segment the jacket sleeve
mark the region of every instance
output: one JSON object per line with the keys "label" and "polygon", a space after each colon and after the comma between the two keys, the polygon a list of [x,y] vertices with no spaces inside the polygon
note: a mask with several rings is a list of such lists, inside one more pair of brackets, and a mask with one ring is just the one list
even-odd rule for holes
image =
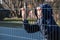
{"label": "jacket sleeve", "polygon": [[35,25],[31,24],[28,23],[28,20],[24,20],[23,22],[24,26],[24,29],[29,33],[34,33],[39,31],[40,29],[38,25],[36,23]]}

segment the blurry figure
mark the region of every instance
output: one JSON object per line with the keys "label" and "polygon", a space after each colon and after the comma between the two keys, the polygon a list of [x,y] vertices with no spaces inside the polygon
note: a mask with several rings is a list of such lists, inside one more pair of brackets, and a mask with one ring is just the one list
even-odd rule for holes
{"label": "blurry figure", "polygon": [[[24,17],[23,24],[24,24],[24,28],[28,33],[32,33],[39,32],[39,31],[43,34],[44,38],[46,38],[48,40],[60,40],[59,36],[60,38],[60,28],[56,23],[52,15],[53,15],[53,11],[51,6],[49,4],[45,4],[44,5],[43,0],[41,0],[41,3],[43,4],[40,5],[41,9],[41,13],[39,12],[41,15],[42,16],[37,15],[38,18],[36,23],[34,24],[36,25],[30,24],[29,25],[28,21],[26,17]],[[25,16],[26,16],[26,15],[25,14]]]}
{"label": "blurry figure", "polygon": [[[56,23],[52,15],[53,15],[53,12],[51,6],[49,4],[45,4],[44,6],[43,4],[42,10],[43,18],[43,22],[44,26],[43,24],[44,27],[43,28],[44,32],[42,31],[47,39],[48,40],[60,40],[59,37],[60,34],[57,33],[60,33],[60,28]],[[57,39],[57,37],[58,37],[58,38]]]}
{"label": "blurry figure", "polygon": [[34,12],[34,10],[32,10],[28,12],[28,18],[34,19],[32,18],[36,19],[37,18]]}
{"label": "blurry figure", "polygon": [[34,5],[33,3],[29,3],[27,7],[28,9],[27,8],[28,13],[27,11],[28,15],[28,18],[32,18],[30,19],[36,18],[35,14]]}
{"label": "blurry figure", "polygon": [[30,11],[33,7],[33,3],[29,3],[27,7],[29,8]]}

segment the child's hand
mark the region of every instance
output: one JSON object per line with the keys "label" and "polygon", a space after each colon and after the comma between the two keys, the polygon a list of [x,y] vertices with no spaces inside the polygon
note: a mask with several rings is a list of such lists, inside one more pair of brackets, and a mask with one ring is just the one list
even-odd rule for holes
{"label": "child's hand", "polygon": [[21,8],[22,12],[22,19],[23,21],[28,18],[26,16],[26,12],[25,8]]}
{"label": "child's hand", "polygon": [[38,18],[41,18],[43,16],[42,12],[42,8],[41,7],[37,7],[37,14]]}

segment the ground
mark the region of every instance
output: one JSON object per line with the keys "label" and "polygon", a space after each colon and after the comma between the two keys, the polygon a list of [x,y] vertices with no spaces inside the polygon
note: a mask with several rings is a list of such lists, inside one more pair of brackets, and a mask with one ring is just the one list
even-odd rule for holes
{"label": "ground", "polygon": [[41,32],[40,31],[35,33],[27,33],[24,29],[22,21],[17,20],[19,21],[15,20],[17,21],[12,20],[14,21],[10,20],[12,21],[7,20],[9,21],[4,20],[6,21],[0,21],[0,40],[46,40],[43,36]]}
{"label": "ground", "polygon": [[28,33],[22,28],[14,28],[4,27],[0,27],[0,40],[47,40],[45,39],[44,38],[40,31],[35,33]]}

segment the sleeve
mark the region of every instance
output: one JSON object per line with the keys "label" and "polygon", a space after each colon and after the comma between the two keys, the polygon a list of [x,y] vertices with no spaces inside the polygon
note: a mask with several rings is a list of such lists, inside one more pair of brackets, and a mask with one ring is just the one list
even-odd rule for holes
{"label": "sleeve", "polygon": [[34,33],[39,31],[40,29],[38,25],[36,23],[35,25],[31,24],[28,23],[28,20],[24,20],[23,22],[24,26],[24,29],[29,33]]}

